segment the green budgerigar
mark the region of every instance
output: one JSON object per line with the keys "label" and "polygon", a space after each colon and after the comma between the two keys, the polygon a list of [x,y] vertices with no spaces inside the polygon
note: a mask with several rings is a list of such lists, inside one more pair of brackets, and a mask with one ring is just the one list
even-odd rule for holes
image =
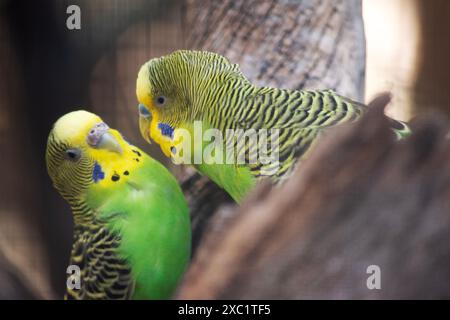
{"label": "green budgerigar", "polygon": [[[173,158],[178,156],[177,142],[181,136],[186,138],[178,132],[187,131],[193,137],[191,147],[193,153],[197,153],[196,140],[203,139],[195,134],[195,123],[200,122],[203,129],[216,129],[221,132],[225,150],[234,149],[236,154],[244,154],[249,160],[257,158],[257,161],[237,162],[190,161],[200,172],[208,176],[239,202],[255,184],[258,179],[268,176],[275,182],[283,181],[291,172],[298,160],[303,158],[322,132],[331,127],[356,120],[367,110],[366,106],[341,96],[330,90],[324,91],[290,90],[255,86],[244,75],[236,64],[232,64],[224,57],[214,53],[182,50],[163,57],[150,60],[142,66],[138,74],[136,91],[139,102],[140,132],[147,141],[155,140],[166,155]],[[242,132],[229,139],[226,133],[230,130],[247,132],[252,130],[265,131],[277,129],[276,141],[278,162],[265,162],[254,156],[258,151],[259,143],[249,142]],[[409,129],[404,123],[393,120],[393,130],[399,136],[408,135]],[[222,159],[225,153],[220,148],[215,150],[222,153]],[[202,149],[205,143],[201,141]]]}
{"label": "green budgerigar", "polygon": [[187,204],[178,183],[165,167],[134,146],[125,141],[119,132],[110,128],[97,115],[84,111],[74,111],[63,116],[57,121],[49,134],[46,153],[47,169],[55,187],[72,208],[74,222],[74,241],[71,255],[70,264],[80,269],[79,285],[68,286],[65,299],[161,299],[170,298],[185,270],[190,258],[191,238],[190,218]]}

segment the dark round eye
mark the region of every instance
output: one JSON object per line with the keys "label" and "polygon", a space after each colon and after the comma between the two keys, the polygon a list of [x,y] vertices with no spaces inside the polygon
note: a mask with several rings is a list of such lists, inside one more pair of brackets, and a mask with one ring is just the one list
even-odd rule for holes
{"label": "dark round eye", "polygon": [[70,161],[71,161],[75,162],[79,160],[81,156],[81,151],[78,149],[70,149],[66,150],[66,158]]}
{"label": "dark round eye", "polygon": [[166,101],[166,98],[163,96],[159,96],[156,101],[158,101],[156,102],[160,105],[164,105]]}

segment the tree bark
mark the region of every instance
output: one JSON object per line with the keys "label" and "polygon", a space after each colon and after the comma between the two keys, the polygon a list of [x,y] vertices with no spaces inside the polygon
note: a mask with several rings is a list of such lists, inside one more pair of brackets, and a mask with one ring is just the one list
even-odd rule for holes
{"label": "tree bark", "polygon": [[361,0],[315,0],[311,1],[263,0],[214,1],[188,0],[185,15],[187,47],[214,51],[227,57],[234,63],[239,63],[245,75],[256,85],[301,89],[307,88],[318,89],[333,89],[344,95],[361,101],[364,96],[365,46]]}

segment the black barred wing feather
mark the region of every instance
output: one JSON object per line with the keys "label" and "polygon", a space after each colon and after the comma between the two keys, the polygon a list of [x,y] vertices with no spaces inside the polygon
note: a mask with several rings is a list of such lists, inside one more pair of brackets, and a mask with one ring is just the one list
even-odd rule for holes
{"label": "black barred wing feather", "polygon": [[239,126],[244,128],[267,129],[275,128],[282,129],[296,129],[315,128],[320,129],[337,125],[346,122],[354,121],[360,117],[367,107],[364,105],[338,95],[332,91],[303,91],[285,90],[270,88],[261,88],[256,91],[244,95],[243,103],[237,109],[235,116]]}
{"label": "black barred wing feather", "polygon": [[[271,88],[259,88],[244,86],[240,86],[227,102],[232,105],[234,124],[227,124],[244,130],[253,129],[257,130],[264,129],[278,129],[278,140],[279,166],[271,169],[272,164],[265,165],[259,162],[249,166],[255,176],[269,175],[278,180],[286,176],[293,168],[298,159],[304,156],[320,135],[327,128],[356,120],[365,112],[366,106],[342,97],[331,91],[303,91],[283,90]],[[237,99],[233,106],[233,97]],[[269,137],[272,132],[268,132]]]}
{"label": "black barred wing feather", "polygon": [[72,252],[70,264],[78,266],[81,270],[80,289],[67,287],[65,299],[130,299],[133,293],[134,285],[130,267],[124,259],[120,257],[117,251],[120,243],[120,238],[105,227],[83,227],[77,226],[75,230],[74,242]]}

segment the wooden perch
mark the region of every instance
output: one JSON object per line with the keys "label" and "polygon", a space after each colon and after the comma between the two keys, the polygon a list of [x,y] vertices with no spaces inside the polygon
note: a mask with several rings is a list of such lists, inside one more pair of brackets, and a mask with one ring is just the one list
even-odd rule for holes
{"label": "wooden perch", "polygon": [[[394,141],[383,111],[388,99],[381,98],[372,103],[372,108],[360,122],[348,127],[337,128],[324,138],[286,184],[271,191],[268,186],[261,186],[239,210],[227,225],[218,232],[210,232],[202,244],[179,292],[178,299],[345,299],[450,298],[450,247],[450,146],[448,123],[438,115],[420,119],[414,127],[415,134],[404,141]],[[368,278],[367,269],[371,264],[381,268],[381,290],[368,290],[366,283]]]}

